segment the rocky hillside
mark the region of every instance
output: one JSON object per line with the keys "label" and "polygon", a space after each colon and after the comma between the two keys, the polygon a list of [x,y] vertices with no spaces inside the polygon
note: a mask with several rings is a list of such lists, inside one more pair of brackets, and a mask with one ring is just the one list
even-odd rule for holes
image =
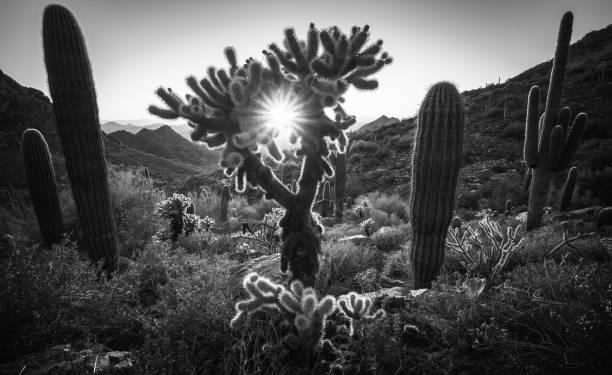
{"label": "rocky hillside", "polygon": [[117,131],[110,134],[108,136],[118,141],[122,144],[132,149],[159,156],[168,159],[174,159],[186,163],[196,165],[202,165],[215,164],[219,158],[218,152],[209,150],[205,146],[197,144],[184,138],[167,125],[164,125],[154,130],[146,128],[140,130],[135,134],[122,130]]}
{"label": "rocky hillside", "polygon": [[[522,154],[527,93],[531,86],[536,84],[546,91],[553,61],[538,64],[503,83],[463,92],[467,118],[464,141],[463,168],[460,177],[460,193],[474,191],[501,178],[505,184],[511,179],[519,187],[523,171]],[[574,162],[580,168],[578,192],[592,203],[612,204],[612,173],[608,167],[612,167],[612,26],[592,32],[571,46],[570,55],[562,104],[570,106],[575,113],[583,111],[590,115],[587,130]],[[351,134],[352,147],[349,156],[349,185],[356,194],[366,191],[379,190],[399,193],[407,198],[409,191],[411,150],[417,119],[411,118],[379,126],[366,125]]]}
{"label": "rocky hillside", "polygon": [[[39,90],[22,86],[0,70],[0,190],[13,186],[19,188],[25,187],[25,178],[20,146],[22,132],[28,128],[36,128],[45,136],[50,148],[60,184],[67,184],[63,154],[61,150],[61,144],[56,128],[50,100]],[[179,185],[189,176],[208,173],[216,169],[217,156],[216,152],[210,151],[189,141],[178,134],[168,126],[162,126],[155,130],[142,129],[136,136],[129,133],[113,137],[104,135],[105,156],[111,164],[127,166],[147,166],[153,175],[155,180],[161,184]]]}
{"label": "rocky hillside", "polygon": [[[129,123],[121,123],[114,121],[109,121],[101,124],[102,131],[108,134],[122,130],[126,131],[130,133],[135,134],[144,129],[155,130],[163,126],[167,126],[165,124],[157,123],[142,125],[136,125]],[[171,127],[174,131],[185,138],[190,141],[191,140],[190,135],[193,130],[192,128],[185,124],[173,124]],[[140,122],[144,120],[137,120],[134,122]]]}

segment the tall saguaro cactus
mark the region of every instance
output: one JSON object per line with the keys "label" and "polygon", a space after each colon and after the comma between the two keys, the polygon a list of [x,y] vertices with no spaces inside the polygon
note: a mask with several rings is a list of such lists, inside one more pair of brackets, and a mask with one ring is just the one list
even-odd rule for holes
{"label": "tall saguaro cactus", "polygon": [[227,223],[228,221],[228,211],[230,196],[230,189],[228,185],[224,185],[222,188],[221,192],[220,207],[220,223]]}
{"label": "tall saguaro cactus", "polygon": [[346,171],[346,155],[338,153],[335,159],[335,214],[336,222],[341,222],[343,218],[344,202],[345,197]]}
{"label": "tall saguaro cactus", "polygon": [[62,215],[60,207],[54,170],[48,146],[42,134],[37,129],[26,129],[22,136],[22,148],[26,177],[33,206],[41,232],[45,242],[48,246],[59,242],[64,232],[64,228]]}
{"label": "tall saguaro cactus", "polygon": [[458,174],[460,169],[462,157],[463,131],[465,122],[463,104],[458,92],[454,85],[448,82],[439,82],[430,89],[420,107],[412,163],[412,178],[410,202],[410,211],[412,227],[412,245],[410,257],[414,272],[414,288],[427,288],[435,278],[443,262],[446,235],[453,211]]}
{"label": "tall saguaro cactus", "polygon": [[114,270],[117,257],[117,235],[111,205],[110,193],[107,178],[107,167],[105,163],[94,83],[83,36],[74,16],[65,8],[59,5],[50,5],[45,9],[43,19],[43,43],[45,63],[47,69],[50,93],[52,98],[56,122],[64,153],[69,177],[83,235],[83,245],[88,251],[92,261],[104,260],[104,268],[109,272]]}
{"label": "tall saguaro cactus", "polygon": [[576,181],[577,177],[578,169],[577,167],[572,167],[569,171],[566,181],[563,188],[560,204],[559,211],[566,211],[569,207],[575,186]]}
{"label": "tall saguaro cactus", "polygon": [[587,117],[586,113],[581,113],[576,116],[571,127],[571,110],[567,107],[560,109],[561,100],[572,30],[573,16],[572,12],[566,12],[562,18],[559,31],[544,114],[539,115],[540,90],[539,86],[533,86],[529,92],[524,147],[524,158],[528,167],[532,169],[532,176],[529,191],[528,212],[526,229],[530,230],[538,228],[541,224],[547,197],[549,193],[554,174],[568,168],[569,164],[575,153],[585,128]]}

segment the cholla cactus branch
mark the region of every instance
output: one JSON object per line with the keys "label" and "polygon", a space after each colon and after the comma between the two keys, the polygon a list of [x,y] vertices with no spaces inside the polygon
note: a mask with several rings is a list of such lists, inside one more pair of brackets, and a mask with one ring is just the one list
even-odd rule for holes
{"label": "cholla cactus branch", "polygon": [[499,224],[491,219],[490,214],[486,213],[478,224],[478,230],[468,225],[464,228],[450,228],[448,232],[448,236],[446,240],[446,247],[462,256],[466,262],[469,269],[476,272],[481,272],[485,273],[489,281],[494,281],[498,274],[499,275],[506,263],[512,253],[522,246],[525,238],[518,234],[522,226],[512,227],[508,227],[504,233]]}
{"label": "cholla cactus branch", "polygon": [[[355,117],[348,115],[339,103],[344,103],[343,95],[351,85],[360,89],[375,89],[379,83],[370,77],[392,61],[386,52],[381,54],[382,40],[364,49],[369,33],[369,27],[353,28],[350,37],[335,27],[320,31],[311,23],[305,40],[300,40],[293,28],[287,28],[284,33],[284,49],[273,43],[264,52],[266,65],[249,57],[243,66],[238,66],[236,50],[228,46],[224,52],[229,64],[229,70],[207,68],[207,78],[199,80],[193,76],[187,77],[187,83],[196,96],[187,95],[183,100],[170,89],[159,88],[156,93],[168,108],[150,106],[149,112],[166,119],[185,118],[194,129],[192,140],[204,142],[210,148],[223,147],[220,164],[227,176],[234,176],[237,191],[243,192],[247,184],[265,189],[267,199],[273,199],[288,210],[281,222],[283,244],[281,270],[291,269],[293,279],[300,279],[308,285],[313,285],[318,270],[319,234],[322,228],[311,211],[319,184],[325,176],[334,176],[334,170],[328,158],[332,142],[340,153],[345,152],[347,141],[344,131],[355,122]],[[298,154],[304,156],[302,172],[298,182],[299,188],[294,192],[287,188],[264,163],[263,158],[268,157],[277,162],[282,162],[283,157],[275,140],[280,133],[278,128],[271,126],[265,114],[267,104],[280,97],[288,98],[296,103],[301,116],[290,126],[292,143],[299,142]],[[336,117],[330,120],[324,112],[325,107],[332,107]]]}
{"label": "cholla cactus branch", "polygon": [[385,315],[385,310],[380,309],[373,313],[370,312],[373,305],[373,302],[371,298],[364,296],[359,296],[354,291],[346,295],[341,296],[338,300],[338,305],[340,310],[350,321],[350,332],[351,336],[359,336],[361,329],[360,323],[363,321],[369,321],[384,317]]}

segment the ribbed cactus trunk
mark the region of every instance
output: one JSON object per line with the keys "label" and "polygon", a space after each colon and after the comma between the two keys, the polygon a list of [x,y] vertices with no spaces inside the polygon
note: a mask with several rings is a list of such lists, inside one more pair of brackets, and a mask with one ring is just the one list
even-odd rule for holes
{"label": "ribbed cactus trunk", "polygon": [[552,181],[555,174],[567,168],[575,153],[585,128],[587,116],[583,113],[578,114],[570,127],[571,115],[571,110],[567,108],[560,109],[564,81],[572,30],[573,16],[571,12],[566,12],[561,20],[544,114],[539,116],[540,89],[537,85],[531,88],[528,100],[524,149],[524,158],[526,163],[532,170],[532,176],[529,191],[528,212],[526,230],[537,229],[541,224]]}
{"label": "ribbed cactus trunk", "polygon": [[567,211],[570,205],[577,177],[578,167],[572,167],[568,173],[567,179],[564,185],[560,203],[560,211]]}
{"label": "ribbed cactus trunk", "polygon": [[230,197],[230,190],[229,186],[225,185],[224,185],[221,192],[220,211],[220,223],[227,223],[228,221],[228,209]]}
{"label": "ribbed cactus trunk", "polygon": [[117,235],[113,215],[100,129],[94,84],[83,36],[73,15],[64,7],[57,5],[50,5],[45,9],[43,19],[43,44],[45,61],[55,117],[65,157],[67,169],[83,234],[83,245],[88,251],[92,261],[104,260],[104,268],[110,272],[115,269],[117,254]]}
{"label": "ribbed cactus trunk", "polygon": [[412,162],[412,177],[410,203],[410,211],[412,227],[412,245],[410,257],[412,263],[415,288],[428,288],[436,277],[443,262],[446,236],[453,211],[458,174],[461,166],[464,122],[463,103],[455,86],[447,82],[441,82],[434,85],[427,94],[420,108]]}
{"label": "ribbed cactus trunk", "polygon": [[342,222],[343,218],[344,204],[345,195],[346,171],[346,155],[337,153],[335,161],[335,214],[336,222],[338,223]]}
{"label": "ribbed cactus trunk", "polygon": [[60,207],[55,174],[48,146],[42,134],[37,129],[26,129],[22,136],[22,148],[26,177],[31,199],[41,233],[47,246],[60,242],[64,232],[64,228],[62,215]]}

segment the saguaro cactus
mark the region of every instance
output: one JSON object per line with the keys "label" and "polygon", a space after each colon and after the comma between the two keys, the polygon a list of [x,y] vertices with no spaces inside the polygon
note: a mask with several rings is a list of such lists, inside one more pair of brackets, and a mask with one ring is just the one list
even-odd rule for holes
{"label": "saguaro cactus", "polygon": [[527,230],[538,228],[541,224],[544,210],[554,174],[567,168],[576,151],[585,128],[587,117],[585,113],[578,114],[570,127],[571,115],[571,110],[566,107],[560,110],[560,106],[572,30],[573,16],[572,12],[566,12],[561,21],[546,102],[545,112],[539,116],[540,88],[536,86],[532,87],[529,93],[526,123],[526,133],[524,145],[524,158],[528,167],[532,169],[532,176],[529,191]]}
{"label": "saguaro cactus", "polygon": [[54,170],[48,146],[42,134],[37,129],[26,129],[22,136],[22,149],[27,182],[33,206],[42,235],[45,242],[48,246],[59,242],[62,238],[64,231],[62,215],[60,207]]}
{"label": "saguaro cactus", "polygon": [[45,9],[43,19],[43,40],[44,56],[57,127],[65,156],[67,170],[69,176],[83,234],[83,245],[88,251],[92,261],[104,260],[104,268],[108,271],[114,271],[117,257],[117,236],[107,179],[107,169],[104,157],[94,83],[83,36],[73,15],[65,8],[59,5],[50,5]]}
{"label": "saguaro cactus", "polygon": [[412,164],[412,178],[410,202],[410,211],[412,227],[412,247],[410,256],[413,266],[414,288],[428,288],[436,276],[443,261],[446,235],[453,211],[458,173],[461,165],[464,121],[463,103],[455,86],[448,82],[439,82],[430,89],[420,107]]}
{"label": "saguaro cactus", "polygon": [[228,221],[228,209],[230,197],[230,189],[228,185],[224,185],[222,188],[221,194],[220,207],[220,223],[227,223]]}
{"label": "saguaro cactus", "polygon": [[567,179],[564,185],[560,205],[560,211],[566,211],[569,207],[573,193],[577,177],[578,167],[572,167],[568,173]]}
{"label": "saguaro cactus", "polygon": [[346,171],[346,154],[336,154],[335,167],[335,214],[336,222],[341,222],[343,218],[344,205],[345,193]]}

